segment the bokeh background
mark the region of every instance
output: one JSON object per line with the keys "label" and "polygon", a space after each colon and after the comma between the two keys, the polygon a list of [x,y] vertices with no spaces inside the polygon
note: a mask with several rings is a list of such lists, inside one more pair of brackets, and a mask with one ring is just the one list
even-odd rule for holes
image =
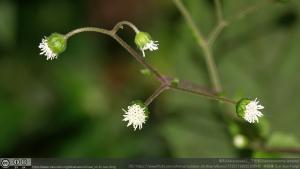
{"label": "bokeh background", "polygon": [[[41,1],[33,0],[0,0],[0,157],[7,157],[186,157],[231,157],[252,156],[267,157],[275,155],[249,150],[238,150],[232,143],[233,138],[230,129],[231,122],[225,121],[223,115],[225,111],[234,112],[234,107],[221,105],[202,97],[180,92],[170,91],[165,92],[153,102],[149,108],[151,112],[150,118],[141,131],[134,131],[122,121],[122,110],[133,100],[138,99],[145,100],[160,84],[152,77],[148,77],[140,73],[141,67],[119,44],[109,37],[92,33],[84,33],[70,38],[67,49],[57,60],[47,61],[44,56],[40,56],[38,46],[42,38],[54,32],[65,33],[76,28],[87,26],[93,26],[111,29],[118,21],[127,20],[133,22],[142,30],[151,33],[154,39],[160,41],[160,50],[152,53],[147,52],[147,62],[151,64],[165,74],[188,80],[204,86],[210,86],[209,79],[202,53],[187,25],[171,0],[45,0]],[[214,47],[215,60],[219,70],[225,95],[236,100],[242,97],[259,98],[265,107],[264,114],[268,125],[263,126],[265,144],[275,146],[299,146],[300,134],[299,130],[300,70],[300,49],[299,45],[300,33],[299,13],[300,9],[300,0],[291,0],[284,3],[273,1],[245,18],[231,24],[221,35]],[[216,23],[213,0],[186,0],[184,2],[204,34],[208,35]],[[237,0],[225,0],[223,4],[225,18],[231,18],[242,10],[262,2],[262,0],[241,1]],[[129,28],[120,31],[119,35],[136,49],[133,42],[134,34]],[[281,157],[290,155],[288,154],[275,154]],[[246,132],[241,127],[240,131]]]}

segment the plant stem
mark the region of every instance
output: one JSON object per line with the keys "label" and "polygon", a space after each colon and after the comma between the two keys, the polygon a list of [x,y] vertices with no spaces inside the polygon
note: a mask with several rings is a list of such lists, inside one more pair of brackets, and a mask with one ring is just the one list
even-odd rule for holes
{"label": "plant stem", "polygon": [[145,101],[145,105],[147,106],[151,104],[153,100],[159,96],[162,92],[169,89],[173,89],[182,91],[198,95],[204,96],[209,99],[224,102],[231,104],[236,104],[236,101],[223,97],[218,96],[218,95],[216,92],[203,87],[184,80],[180,80],[176,85],[172,84],[172,81],[176,78],[170,77],[165,77],[166,82],[161,84],[161,86],[155,90],[155,92]]}
{"label": "plant stem", "polygon": [[258,3],[243,10],[238,13],[231,18],[228,19],[227,23],[228,25],[232,23],[233,22],[240,20],[251,14],[252,14],[266,5],[270,3],[273,3],[273,0],[266,0],[261,3]]}
{"label": "plant stem", "polygon": [[219,77],[211,49],[210,50],[209,46],[201,32],[197,27],[191,16],[188,11],[183,4],[181,0],[173,0],[174,3],[177,7],[187,22],[197,41],[197,43],[203,50],[204,58],[208,68],[208,72],[210,76],[211,81],[213,86],[216,91],[221,92],[222,90],[221,83],[220,85]]}
{"label": "plant stem", "polygon": [[[114,39],[124,48],[141,64],[146,68],[150,70],[155,76],[159,81],[164,82],[165,79],[163,77],[155,68],[151,66],[146,62],[145,61],[143,57],[142,57],[133,49],[124,41],[116,34],[117,30],[122,27],[122,24],[130,25],[128,24],[131,22],[125,21],[121,22],[120,22],[111,30],[104,29],[100,28],[92,27],[87,27],[76,29],[70,32],[65,35],[66,39],[69,39],[70,37],[75,35],[79,33],[86,32],[94,32],[103,34],[111,36]],[[131,28],[136,27],[134,26],[130,26]]]}
{"label": "plant stem", "polygon": [[161,74],[153,67],[146,62],[145,61],[143,57],[142,57],[133,49],[124,41],[117,35],[116,34],[111,37],[113,38],[124,48],[141,64],[146,68],[150,70],[161,83],[165,82],[165,79],[164,79],[162,74]]}
{"label": "plant stem", "polygon": [[220,97],[216,94],[214,94],[210,92],[208,92],[204,90],[200,90],[190,86],[187,86],[180,84],[177,86],[171,86],[170,88],[179,90],[191,93],[198,95],[201,95],[213,100],[215,100],[228,103],[236,105],[236,101],[234,101],[230,99],[224,97]]}
{"label": "plant stem", "polygon": [[227,24],[226,20],[225,20],[223,15],[222,8],[220,0],[214,0],[215,8],[217,19],[217,24],[213,30],[212,33],[209,34],[208,39],[208,43],[210,47],[212,47],[215,41],[220,34],[223,30]]}
{"label": "plant stem", "polygon": [[223,14],[220,0],[214,0],[214,2],[216,9],[217,20],[218,22],[219,23],[223,21]]}
{"label": "plant stem", "polygon": [[122,22],[118,22],[114,27],[112,30],[113,33],[115,34],[120,28],[123,29],[123,25],[126,25],[132,28],[136,34],[137,33],[140,32],[138,28],[132,23],[128,21],[120,21]]}
{"label": "plant stem", "polygon": [[162,85],[154,91],[154,93],[149,97],[148,98],[145,102],[145,105],[148,106],[152,103],[152,101],[156,98],[163,92],[168,89],[169,89],[169,86],[165,84]]}
{"label": "plant stem", "polygon": [[84,28],[79,28],[72,31],[71,31],[65,35],[65,38],[68,39],[73,36],[80,33],[85,32],[95,32],[103,34],[109,35],[111,36],[112,34],[110,30],[102,29],[103,28],[89,27],[82,27]]}
{"label": "plant stem", "polygon": [[212,47],[214,43],[223,30],[227,25],[227,22],[224,20],[223,20],[217,24],[217,26],[213,29],[212,34],[211,32],[208,38],[208,43],[210,47]]}
{"label": "plant stem", "polygon": [[[123,23],[124,24],[128,25],[129,22],[125,21],[121,22],[119,22],[112,30],[108,30],[100,28],[92,27],[88,27],[76,29],[66,34],[65,36],[67,39],[79,33],[84,32],[94,32],[101,33],[107,35],[108,35],[113,38],[124,48],[142,65],[153,73],[157,79],[161,84],[161,86],[146,100],[145,104],[148,105],[165,90],[171,88],[196,94],[196,95],[200,95],[205,96],[208,98],[233,104],[237,103],[236,102],[226,98],[220,97],[218,96],[218,92],[209,90],[204,88],[204,87],[194,84],[191,83],[187,81],[180,81],[177,85],[173,85],[172,82],[175,78],[165,76],[158,71],[152,66],[146,62],[145,61],[143,57],[141,56],[129,45],[116,34],[119,28],[122,28]],[[210,56],[210,52],[206,55]],[[205,51],[208,52],[210,51]]]}

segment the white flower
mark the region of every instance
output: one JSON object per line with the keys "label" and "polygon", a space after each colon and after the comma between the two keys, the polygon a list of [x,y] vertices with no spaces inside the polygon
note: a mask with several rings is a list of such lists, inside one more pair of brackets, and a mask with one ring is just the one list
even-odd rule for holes
{"label": "white flower", "polygon": [[145,46],[141,48],[142,54],[143,52],[143,57],[145,57],[145,52],[143,51],[147,50],[154,51],[154,50],[158,50],[158,44],[159,46],[158,41],[156,41],[150,40],[147,44],[143,45]]}
{"label": "white flower", "polygon": [[138,104],[134,104],[130,106],[128,106],[128,110],[122,109],[125,113],[123,121],[128,121],[128,123],[127,127],[131,125],[133,125],[134,131],[138,128],[137,127],[140,129],[142,129],[142,124],[146,122],[147,115],[145,114],[146,108],[141,106]]}
{"label": "white flower", "polygon": [[258,110],[265,108],[261,105],[259,105],[259,101],[257,101],[257,97],[254,101],[250,101],[246,106],[244,117],[244,119],[250,123],[260,122],[258,121],[258,117],[260,117],[264,115]]}
{"label": "white flower", "polygon": [[43,41],[39,44],[39,48],[41,49],[40,55],[44,55],[48,58],[45,59],[49,60],[49,59],[51,60],[57,58],[57,54],[51,50],[49,46],[48,47],[48,42],[47,37],[45,37],[41,40]]}

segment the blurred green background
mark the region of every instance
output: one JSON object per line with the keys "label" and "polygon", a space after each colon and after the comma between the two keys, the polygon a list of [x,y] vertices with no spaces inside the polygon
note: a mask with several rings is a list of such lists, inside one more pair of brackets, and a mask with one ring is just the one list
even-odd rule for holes
{"label": "blurred green background", "polygon": [[[38,46],[42,38],[54,32],[65,33],[76,28],[87,26],[93,26],[111,29],[118,21],[127,20],[137,25],[140,30],[149,32],[160,44],[160,50],[152,53],[147,52],[147,62],[151,64],[165,74],[174,76],[206,86],[210,86],[207,70],[202,54],[190,30],[172,1],[168,0],[59,0],[27,1],[0,0],[0,157],[7,157],[229,157],[252,156],[257,152],[240,150],[234,147],[228,125],[222,118],[225,107],[202,97],[180,92],[167,91],[151,104],[150,109],[151,113],[150,118],[141,131],[134,131],[122,121],[122,108],[126,107],[130,101],[137,99],[145,100],[160,84],[152,77],[146,77],[140,73],[141,66],[114,40],[106,36],[93,33],[84,33],[71,38],[68,42],[67,50],[56,60],[46,61],[45,57],[40,55]],[[271,2],[247,17],[230,25],[221,35],[214,47],[215,58],[220,74],[225,96],[236,99],[242,97],[259,98],[265,107],[264,112],[270,128],[265,128],[267,132],[266,143],[278,146],[299,146],[300,92],[299,64],[300,60],[299,53],[300,25],[299,21],[300,1],[292,0],[286,3]],[[216,24],[213,0],[185,0],[185,4],[203,33],[207,35]],[[243,9],[259,4],[263,0],[222,0],[225,18],[230,18]],[[133,42],[134,34],[129,28],[120,31],[119,35],[136,49]],[[228,110],[235,112],[232,105]]]}

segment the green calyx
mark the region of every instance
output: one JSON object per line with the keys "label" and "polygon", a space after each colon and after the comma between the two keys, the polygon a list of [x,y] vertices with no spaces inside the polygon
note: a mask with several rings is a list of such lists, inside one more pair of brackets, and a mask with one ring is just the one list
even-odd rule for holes
{"label": "green calyx", "polygon": [[140,32],[136,33],[135,39],[135,43],[138,47],[138,48],[142,49],[146,44],[150,42],[152,38],[151,37],[147,32]]}
{"label": "green calyx", "polygon": [[243,118],[245,114],[246,107],[251,101],[250,99],[244,98],[239,101],[238,102],[236,105],[236,111],[237,115],[241,118]]}
{"label": "green calyx", "polygon": [[137,104],[138,105],[143,108],[144,108],[144,112],[148,119],[148,116],[150,113],[147,107],[144,103],[145,102],[143,102],[140,100],[135,100],[131,102],[131,105]]}
{"label": "green calyx", "polygon": [[52,51],[53,52],[57,54],[59,54],[65,51],[67,45],[67,41],[64,35],[56,33],[52,33],[48,38],[47,36],[47,42],[48,46]]}

